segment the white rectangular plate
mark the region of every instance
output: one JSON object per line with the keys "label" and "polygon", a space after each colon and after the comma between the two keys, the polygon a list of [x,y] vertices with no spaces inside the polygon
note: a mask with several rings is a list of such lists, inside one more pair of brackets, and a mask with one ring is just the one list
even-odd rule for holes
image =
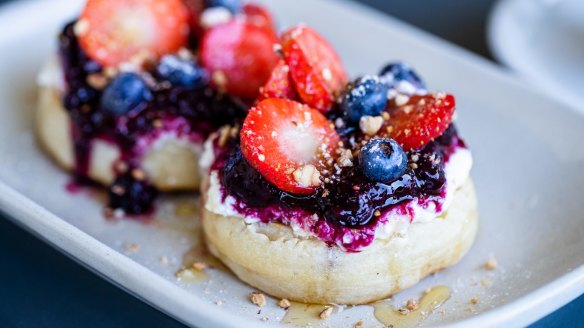
{"label": "white rectangular plate", "polygon": [[[459,112],[458,125],[474,153],[475,163],[473,173],[479,197],[481,223],[478,239],[468,255],[457,265],[426,279],[411,289],[394,297],[397,303],[420,294],[425,289],[439,284],[449,286],[454,294],[443,308],[425,321],[427,325],[444,324],[466,326],[506,325],[519,326],[527,324],[561,306],[584,291],[584,233],[582,196],[584,159],[584,116],[543,96],[484,60],[371,10],[345,1],[284,0],[268,3],[283,27],[304,21],[324,34],[338,50],[352,75],[377,72],[389,60],[404,59],[417,68],[432,89],[446,90],[456,95]],[[70,194],[64,189],[69,177],[57,168],[39,149],[34,138],[35,76],[44,60],[55,50],[56,36],[61,26],[79,11],[82,1],[29,1],[12,3],[0,10],[0,136],[0,208],[40,237],[145,301],[186,323],[201,326],[277,325],[285,312],[270,299],[260,315],[246,297],[252,289],[224,271],[211,270],[209,280],[199,284],[180,283],[174,276],[186,252],[198,241],[196,221],[192,215],[174,215],[195,210],[196,196],[186,195],[162,200],[158,206],[165,212],[149,225],[131,220],[105,221],[101,213],[102,203],[98,193]],[[335,327],[348,327],[362,319],[368,326],[376,324],[369,306],[348,308],[324,322]],[[499,261],[496,271],[485,271],[481,265],[492,256]],[[127,246],[133,243],[142,246],[136,251]],[[469,300],[478,297],[479,303],[471,306]],[[486,277],[492,282],[487,286],[480,284]],[[267,323],[259,320],[268,317]]]}

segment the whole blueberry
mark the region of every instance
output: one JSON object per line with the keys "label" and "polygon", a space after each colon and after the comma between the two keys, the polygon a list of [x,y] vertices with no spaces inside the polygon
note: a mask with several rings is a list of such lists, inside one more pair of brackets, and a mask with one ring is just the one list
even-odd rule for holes
{"label": "whole blueberry", "polygon": [[361,170],[366,177],[374,181],[388,183],[394,181],[405,173],[407,166],[407,156],[401,146],[395,140],[387,138],[372,139],[364,146],[361,149],[359,156],[359,162]]}
{"label": "whole blueberry", "polygon": [[101,108],[105,111],[116,116],[120,116],[129,113],[137,108],[146,101],[150,100],[152,96],[146,82],[136,73],[125,72],[120,74],[113,79],[104,90],[101,99]]}
{"label": "whole blueberry", "polygon": [[373,76],[366,76],[359,78],[349,85],[341,100],[341,107],[350,121],[354,122],[358,122],[362,116],[377,116],[385,109],[388,101],[387,96],[388,90],[388,86],[380,81],[379,77]]}
{"label": "whole blueberry", "polygon": [[233,14],[241,12],[242,10],[243,5],[241,0],[207,0],[206,3],[207,3],[207,7],[223,7],[229,10]]}
{"label": "whole blueberry", "polygon": [[191,60],[183,59],[173,55],[164,55],[161,59],[156,71],[160,77],[174,85],[189,88],[196,88],[204,85],[207,79],[207,75],[206,71]]}
{"label": "whole blueberry", "polygon": [[414,89],[427,89],[424,83],[417,73],[408,65],[402,62],[395,62],[387,64],[381,71],[380,76],[381,80],[386,83],[391,87],[396,87],[399,83],[403,81],[408,82]]}

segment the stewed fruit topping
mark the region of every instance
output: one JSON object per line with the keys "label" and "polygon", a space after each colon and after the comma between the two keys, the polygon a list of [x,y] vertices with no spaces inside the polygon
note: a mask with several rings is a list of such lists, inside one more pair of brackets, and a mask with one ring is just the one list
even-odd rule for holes
{"label": "stewed fruit topping", "polygon": [[285,32],[281,39],[282,51],[286,62],[290,69],[290,73],[294,82],[300,98],[306,105],[324,112],[328,112],[334,103],[336,98],[341,92],[346,84],[347,78],[344,68],[339,57],[330,44],[319,34],[312,29],[304,25],[298,25]]}
{"label": "stewed fruit topping", "polygon": [[107,86],[104,90],[101,99],[101,108],[114,116],[118,116],[125,115],[131,112],[138,110],[144,102],[152,98],[152,95],[146,83],[138,74],[128,72],[126,73],[122,73],[115,77]]}
{"label": "stewed fruit topping", "polygon": [[348,119],[353,122],[358,122],[362,116],[376,116],[385,110],[388,100],[388,86],[380,81],[380,79],[376,76],[369,75],[359,78],[347,86],[346,90],[341,99],[341,107],[344,111]]}
{"label": "stewed fruit topping", "polygon": [[174,52],[186,45],[189,28],[189,13],[184,3],[180,0],[122,0],[116,1],[88,0],[75,28],[81,46],[90,57],[105,66],[116,66],[121,63],[130,60],[133,56],[140,55],[159,57],[165,54]]}
{"label": "stewed fruit topping", "polygon": [[399,144],[392,139],[382,138],[370,140],[367,144],[361,148],[359,155],[359,161],[362,172],[368,178],[374,181],[380,182],[389,183],[395,180],[405,173],[408,161],[407,156]]}
{"label": "stewed fruit topping", "polygon": [[388,86],[397,88],[403,91],[410,91],[407,93],[413,93],[417,90],[426,89],[426,87],[424,83],[417,73],[408,65],[402,62],[395,62],[388,64],[383,68],[379,74],[381,78]]}
{"label": "stewed fruit topping", "polygon": [[399,106],[391,102],[388,111],[390,116],[389,125],[386,129],[381,129],[381,136],[394,139],[407,151],[414,149],[418,149],[426,145],[436,138],[443,134],[451,123],[455,108],[455,99],[452,95],[444,93],[434,93],[426,95],[417,95],[411,96],[405,104]]}
{"label": "stewed fruit topping", "polygon": [[256,99],[260,89],[269,79],[272,71],[279,61],[279,57],[273,50],[273,46],[278,40],[275,31],[257,25],[244,19],[237,18],[226,23],[214,27],[206,31],[201,42],[201,63],[210,73],[215,86],[226,91],[232,95],[246,99]]}
{"label": "stewed fruit topping", "polygon": [[331,167],[339,141],[339,137],[333,126],[323,114],[312,108],[294,101],[282,99],[270,98],[260,102],[250,110],[244,122],[240,133],[242,153],[249,163],[262,174],[264,178],[281,190],[295,194],[313,194],[322,183],[322,173]]}

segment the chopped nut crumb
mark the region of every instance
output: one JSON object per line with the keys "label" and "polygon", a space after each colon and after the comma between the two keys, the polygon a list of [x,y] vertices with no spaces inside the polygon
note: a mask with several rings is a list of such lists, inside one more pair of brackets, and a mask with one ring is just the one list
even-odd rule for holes
{"label": "chopped nut crumb", "polygon": [[282,299],[278,302],[278,306],[282,308],[287,310],[291,305],[290,301],[287,299]]}
{"label": "chopped nut crumb", "polygon": [[419,308],[419,304],[416,300],[412,299],[408,299],[406,306],[407,310],[412,311],[414,311],[418,309]]}
{"label": "chopped nut crumb", "polygon": [[369,136],[372,136],[376,134],[380,129],[383,123],[383,118],[380,116],[368,116],[366,115],[361,117],[359,124],[359,126],[362,132]]}
{"label": "chopped nut crumb", "polygon": [[373,214],[375,214],[373,215],[377,217],[381,216],[381,212],[379,210],[375,210]]}
{"label": "chopped nut crumb", "polygon": [[195,270],[200,271],[206,270],[205,269],[209,266],[206,263],[200,262],[194,262],[192,266]]}
{"label": "chopped nut crumb", "polygon": [[111,192],[117,195],[122,195],[126,192],[124,187],[123,187],[119,185],[113,185],[111,188]]}
{"label": "chopped nut crumb", "polygon": [[103,75],[99,73],[92,73],[94,74],[89,74],[87,77],[87,83],[92,87],[99,90],[103,89],[107,85],[108,81],[106,77]]}
{"label": "chopped nut crumb", "polygon": [[138,181],[142,181],[145,180],[146,176],[145,172],[143,170],[139,169],[133,169],[131,173],[132,173],[132,177]]}
{"label": "chopped nut crumb", "polygon": [[297,169],[292,173],[295,180],[297,182],[302,186],[307,187],[311,187],[318,186],[322,183],[320,179],[320,173],[313,164],[309,164],[304,166]]}
{"label": "chopped nut crumb", "polygon": [[346,149],[341,152],[341,153],[337,161],[337,164],[341,167],[352,167],[353,165],[353,155],[351,151],[352,150]]}
{"label": "chopped nut crumb", "polygon": [[362,327],[364,324],[362,320],[360,320],[356,322],[353,326],[355,328]]}
{"label": "chopped nut crumb", "polygon": [[264,294],[257,292],[253,292],[249,294],[250,301],[255,305],[261,307],[265,306],[266,302]]}
{"label": "chopped nut crumb", "polygon": [[322,319],[324,319],[329,318],[333,311],[333,307],[329,306],[325,306],[325,307],[321,313],[320,311],[319,317]]}
{"label": "chopped nut crumb", "polygon": [[219,89],[224,90],[227,84],[227,78],[224,72],[220,70],[216,70],[218,71],[213,72],[212,77],[211,77],[213,82]]}
{"label": "chopped nut crumb", "polygon": [[478,303],[478,299],[477,297],[473,297],[470,301],[471,304],[476,304]]}
{"label": "chopped nut crumb", "polygon": [[395,98],[395,102],[397,106],[402,106],[408,103],[409,99],[410,98],[406,95],[402,94],[397,94]]}
{"label": "chopped nut crumb", "polygon": [[397,310],[398,313],[402,315],[405,315],[409,313],[409,310],[408,310],[404,308],[401,308]]}
{"label": "chopped nut crumb", "polygon": [[485,269],[490,270],[494,270],[496,269],[498,264],[496,260],[493,258],[491,259],[489,259],[484,265]]}
{"label": "chopped nut crumb", "polygon": [[267,321],[270,319],[267,317],[262,317],[261,320],[263,321]]}
{"label": "chopped nut crumb", "polygon": [[162,120],[158,119],[156,119],[152,121],[152,124],[154,128],[161,128],[163,127],[163,123]]}
{"label": "chopped nut crumb", "polygon": [[394,127],[392,126],[387,126],[386,128],[386,132],[388,133],[392,133],[394,131]]}
{"label": "chopped nut crumb", "polygon": [[382,118],[387,121],[388,120],[390,119],[390,115],[389,113],[384,111],[384,112],[381,113]]}
{"label": "chopped nut crumb", "polygon": [[89,21],[86,19],[81,19],[77,21],[78,22],[74,25],[73,30],[75,35],[77,36],[81,36],[87,33],[90,27]]}
{"label": "chopped nut crumb", "polygon": [[129,252],[134,253],[139,251],[141,247],[139,244],[133,243],[126,243],[124,247],[126,252]]}

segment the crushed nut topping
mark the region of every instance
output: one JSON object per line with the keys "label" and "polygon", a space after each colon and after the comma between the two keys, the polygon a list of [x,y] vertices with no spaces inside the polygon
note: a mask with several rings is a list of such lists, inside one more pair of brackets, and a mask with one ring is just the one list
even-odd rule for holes
{"label": "crushed nut topping", "polygon": [[364,324],[365,323],[361,320],[357,321],[353,326],[355,328],[362,327]]}
{"label": "crushed nut topping", "polygon": [[194,262],[192,266],[195,270],[200,271],[206,270],[205,269],[209,266],[206,263],[202,262]]}
{"label": "crushed nut topping", "polygon": [[143,170],[139,169],[133,169],[131,173],[132,173],[132,177],[138,181],[142,181],[145,180],[146,176],[146,174]]}
{"label": "crushed nut topping", "polygon": [[227,78],[224,72],[220,70],[214,71],[211,78],[213,82],[219,89],[224,90],[227,84]]}
{"label": "crushed nut topping", "polygon": [[105,88],[108,83],[108,79],[102,74],[98,73],[92,73],[94,74],[89,74],[87,77],[87,83],[92,87],[99,90]]}
{"label": "crushed nut topping", "polygon": [[362,116],[359,123],[359,126],[362,132],[369,136],[372,136],[376,134],[380,129],[383,123],[383,117],[379,116],[375,116],[375,117],[365,115],[367,116]]}
{"label": "crushed nut topping", "polygon": [[337,158],[337,163],[339,167],[352,167],[353,165],[353,155],[351,151],[352,150],[346,149],[341,152],[341,153],[338,159]]}
{"label": "crushed nut topping", "polygon": [[470,301],[471,305],[472,303],[473,305],[478,303],[478,299],[477,297],[473,297]]}
{"label": "crushed nut topping", "polygon": [[298,183],[302,186],[309,187],[313,187],[318,186],[322,183],[320,179],[320,172],[313,164],[309,164],[304,166],[297,169],[292,173],[295,180]]}
{"label": "crushed nut topping", "polygon": [[418,309],[419,308],[419,304],[416,300],[412,299],[408,299],[406,306],[406,309],[410,311],[414,311]]}
{"label": "crushed nut topping", "polygon": [[398,94],[395,98],[395,102],[397,106],[402,106],[408,103],[409,101],[409,97],[406,95],[402,94]]}
{"label": "crushed nut topping", "polygon": [[321,313],[320,311],[319,317],[322,319],[324,319],[329,318],[333,311],[333,307],[329,306],[325,306],[324,310]]}
{"label": "crushed nut topping", "polygon": [[255,305],[261,307],[265,306],[266,302],[264,294],[257,292],[253,292],[249,294],[250,301]]}
{"label": "crushed nut topping", "polygon": [[282,299],[278,302],[278,306],[282,308],[287,310],[291,305],[290,301],[287,299]]}
{"label": "crushed nut topping", "polygon": [[496,260],[493,258],[494,259],[489,259],[484,265],[485,269],[490,270],[494,270],[496,269],[498,264]]}

